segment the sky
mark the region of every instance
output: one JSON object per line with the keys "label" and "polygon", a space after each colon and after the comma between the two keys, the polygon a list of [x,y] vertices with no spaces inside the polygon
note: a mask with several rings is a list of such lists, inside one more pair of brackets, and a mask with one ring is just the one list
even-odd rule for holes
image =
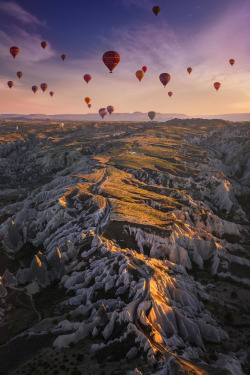
{"label": "sky", "polygon": [[[212,115],[230,113],[250,113],[250,0],[94,0],[59,0],[28,0],[0,1],[0,113],[19,114],[74,114],[97,113],[99,108],[113,105],[116,112],[154,111],[164,113],[173,113],[190,115]],[[120,62],[111,75],[101,59],[103,53],[110,50],[117,51],[120,55]],[[171,74],[171,82],[164,88],[159,79],[159,75],[164,72]],[[40,90],[34,95],[30,86],[40,86],[42,82],[48,83],[48,90],[44,93]],[[136,77],[135,72],[145,65],[148,69],[140,83]],[[10,46],[19,46],[20,52],[15,59],[9,53]],[[152,11],[154,5],[160,6],[161,11],[157,18]],[[83,79],[85,73],[91,74],[92,80],[88,85]],[[221,89],[217,92],[212,85],[217,81],[222,83]],[[92,106],[89,110],[84,100],[87,96],[91,98]],[[14,87],[10,90],[7,85],[8,80],[14,80]],[[47,48],[43,50],[40,43],[44,40],[48,42]],[[23,71],[23,77],[19,80],[16,75],[17,71]],[[232,57],[237,61],[232,68],[229,61]],[[190,66],[194,69],[190,76],[186,70]],[[66,61],[60,59],[61,54],[67,54]],[[168,91],[174,92],[172,97],[168,97]],[[54,91],[54,96],[50,98],[49,91]]]}

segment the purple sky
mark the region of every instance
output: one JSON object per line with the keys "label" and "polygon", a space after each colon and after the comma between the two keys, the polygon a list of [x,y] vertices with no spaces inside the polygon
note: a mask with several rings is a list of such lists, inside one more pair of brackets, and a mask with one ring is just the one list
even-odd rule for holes
{"label": "purple sky", "polygon": [[[250,112],[250,0],[212,0],[197,1],[177,0],[170,5],[165,1],[161,0],[156,3],[150,0],[97,0],[88,5],[83,1],[76,1],[72,7],[68,1],[39,1],[24,0],[16,2],[0,1],[0,57],[1,61],[0,76],[0,113],[44,113],[48,114],[69,113],[96,113],[100,107],[114,105],[116,112],[153,111],[168,113],[183,113],[190,115]],[[121,60],[111,76],[102,61],[102,54],[108,50],[114,50],[120,53]],[[171,74],[172,79],[165,90],[159,80],[159,75],[162,71]],[[43,82],[48,83],[48,91],[44,93],[40,90],[34,95],[31,89],[32,85],[39,85]],[[134,73],[144,65],[149,69],[140,83]],[[20,46],[20,53],[14,60],[8,50],[13,45]],[[154,4],[162,7],[161,12],[156,18],[151,9]],[[93,77],[91,82],[87,85],[82,78],[85,73],[90,73]],[[85,96],[90,96],[92,107],[90,111],[84,101]],[[223,85],[218,93],[212,85],[216,80]],[[47,40],[49,46],[44,50],[40,47],[41,40]],[[19,70],[23,71],[23,77],[19,81],[15,74]],[[10,90],[7,85],[8,80],[14,80],[14,87]],[[190,77],[185,69],[189,66],[194,67]],[[227,61],[233,57],[236,61],[233,68]],[[60,58],[61,53],[67,54],[67,59],[63,62]],[[49,91],[56,92],[52,99],[49,95]],[[173,92],[172,98],[168,98],[168,90]]]}

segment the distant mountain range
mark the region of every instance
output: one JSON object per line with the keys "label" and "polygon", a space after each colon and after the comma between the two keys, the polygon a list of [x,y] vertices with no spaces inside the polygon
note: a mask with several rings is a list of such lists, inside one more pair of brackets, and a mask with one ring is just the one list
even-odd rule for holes
{"label": "distant mountain range", "polygon": [[[0,114],[0,119],[9,119],[25,121],[35,121],[39,120],[44,121],[48,120],[77,121],[95,121],[100,120],[99,114],[96,113],[92,114],[59,114],[55,115],[35,114],[24,115],[16,114]],[[214,115],[210,115],[188,116],[184,114],[172,113],[157,113],[155,121],[167,121],[176,118],[184,119],[193,118],[216,119],[221,119],[231,121],[250,121],[250,113],[238,113],[228,114]],[[147,113],[139,112],[132,113],[114,113],[105,117],[106,121],[147,121],[148,117]]]}

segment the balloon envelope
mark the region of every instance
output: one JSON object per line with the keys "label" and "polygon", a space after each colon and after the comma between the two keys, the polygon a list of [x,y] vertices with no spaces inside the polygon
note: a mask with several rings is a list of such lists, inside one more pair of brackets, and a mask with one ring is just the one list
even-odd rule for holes
{"label": "balloon envelope", "polygon": [[152,111],[148,112],[148,116],[151,120],[151,121],[156,117],[156,113],[157,112]]}
{"label": "balloon envelope", "polygon": [[88,108],[91,108],[91,104],[88,104]]}
{"label": "balloon envelope", "polygon": [[32,90],[35,94],[37,92],[39,88],[37,87],[39,86],[32,86]]}
{"label": "balloon envelope", "polygon": [[142,69],[143,72],[145,73],[147,70],[147,66],[143,66]]}
{"label": "balloon envelope", "polygon": [[19,52],[19,48],[15,46],[14,46],[10,48],[10,52],[14,59],[16,57]]}
{"label": "balloon envelope", "polygon": [[220,89],[221,85],[221,83],[219,82],[215,82],[214,84],[214,88],[218,91]]}
{"label": "balloon envelope", "polygon": [[8,81],[7,84],[10,89],[13,87],[14,83],[13,81]]}
{"label": "balloon envelope", "polygon": [[41,44],[41,45],[44,50],[47,46],[47,42],[46,41],[42,41]]}
{"label": "balloon envelope", "polygon": [[102,118],[104,118],[107,114],[108,112],[106,108],[101,108],[100,110],[99,108],[99,113]]}
{"label": "balloon envelope", "polygon": [[20,71],[17,72],[17,77],[20,79],[23,75],[24,74]]}
{"label": "balloon envelope", "polygon": [[49,93],[51,97],[54,95],[54,92],[52,91]]}
{"label": "balloon envelope", "polygon": [[112,72],[116,66],[117,66],[120,61],[120,55],[115,51],[108,51],[103,54],[103,61],[104,63],[110,71],[111,74]]}
{"label": "balloon envelope", "polygon": [[66,59],[66,55],[64,54],[63,55],[62,53],[61,58],[63,61]]}
{"label": "balloon envelope", "polygon": [[192,71],[192,69],[193,68],[189,67],[188,66],[187,71],[190,75]]}
{"label": "balloon envelope", "polygon": [[152,9],[153,12],[156,16],[160,13],[161,9],[159,6],[154,6]]}
{"label": "balloon envelope", "polygon": [[45,92],[48,87],[49,86],[45,83],[42,83],[40,86],[43,92]]}
{"label": "balloon envelope", "polygon": [[159,77],[159,78],[161,82],[164,86],[164,87],[168,84],[171,79],[171,78],[170,74],[166,73],[161,73]]}
{"label": "balloon envelope", "polygon": [[108,106],[107,109],[109,114],[111,115],[114,111],[114,107],[112,106]]}
{"label": "balloon envelope", "polygon": [[234,59],[230,59],[229,62],[232,67],[235,63],[235,60]]}
{"label": "balloon envelope", "polygon": [[138,70],[136,73],[136,77],[137,77],[140,82],[141,80],[144,76],[144,74],[143,70]]}
{"label": "balloon envelope", "polygon": [[86,96],[85,101],[88,105],[89,104],[91,100],[88,96],[87,98]]}
{"label": "balloon envelope", "polygon": [[173,94],[173,92],[168,92],[168,94],[171,98]]}
{"label": "balloon envelope", "polygon": [[83,77],[87,84],[89,83],[89,82],[92,78],[90,74],[85,74]]}

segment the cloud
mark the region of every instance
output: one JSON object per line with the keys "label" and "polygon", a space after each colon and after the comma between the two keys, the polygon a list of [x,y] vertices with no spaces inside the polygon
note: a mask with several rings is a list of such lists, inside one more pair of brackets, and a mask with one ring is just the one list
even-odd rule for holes
{"label": "cloud", "polygon": [[0,3],[0,10],[4,12],[9,16],[15,18],[21,22],[25,24],[34,25],[45,26],[45,23],[40,21],[38,18],[30,13],[14,2],[8,2],[6,3]]}
{"label": "cloud", "polygon": [[[96,113],[101,106],[114,105],[117,112],[147,111],[152,109],[161,112],[171,112],[193,114],[213,114],[230,112],[234,109],[245,112],[250,112],[249,89],[250,74],[248,64],[250,58],[249,15],[250,6],[245,5],[220,14],[208,24],[204,24],[197,34],[185,33],[171,26],[164,19],[159,19],[156,25],[140,21],[133,27],[107,31],[112,37],[97,36],[100,44],[95,51],[82,58],[72,59],[68,57],[64,64],[60,59],[60,55],[53,59],[56,54],[51,45],[44,50],[39,46],[42,38],[39,33],[28,33],[19,27],[12,27],[10,33],[0,32],[0,52],[4,66],[1,70],[0,89],[0,96],[5,101],[0,103],[5,112],[36,113],[85,113],[89,111],[84,101],[85,96],[91,97],[92,101],[91,113]],[[112,75],[102,62],[102,53],[107,50],[118,50],[122,60]],[[38,84],[45,81],[50,89],[56,92],[52,100],[48,93],[38,92],[35,96],[31,90],[31,85]],[[165,90],[158,79],[161,72],[169,72],[173,78]],[[134,75],[136,71],[144,65],[148,65],[148,70],[140,84]],[[9,46],[17,44],[20,48],[20,53],[14,61],[9,53]],[[15,77],[17,61],[19,69],[25,71],[20,83]],[[214,92],[213,83],[218,80],[222,82],[222,87],[219,93]],[[82,76],[89,72],[93,78],[89,86],[84,82]],[[10,79],[16,80],[13,90],[9,90],[6,83]],[[232,68],[228,62],[229,58],[236,58],[236,64]],[[128,5],[140,5],[139,0],[129,0]],[[193,73],[189,76],[186,71],[187,66],[193,66]],[[171,100],[166,93],[170,90],[175,92]]]}
{"label": "cloud", "polygon": [[[17,26],[13,26],[11,35],[4,32],[0,30],[0,54],[4,59],[2,61],[3,67],[9,67],[10,61],[13,62],[18,61],[27,65],[50,59],[52,57],[56,54],[51,45],[49,43],[44,51],[41,46],[42,36],[37,33],[29,33],[23,29]],[[15,60],[13,60],[9,52],[9,48],[13,45],[17,45],[20,49],[19,53]],[[6,63],[3,61],[6,60]]]}
{"label": "cloud", "polygon": [[175,64],[181,57],[185,43],[185,36],[179,35],[164,22],[159,22],[158,25],[150,25],[146,23],[141,23],[129,29],[123,28],[112,32],[116,39],[111,41],[109,38],[101,37],[102,43],[108,49],[112,49],[119,45],[119,50],[117,50],[121,56],[121,65],[127,66],[127,69],[135,68],[139,68],[141,64],[146,65],[150,65],[150,70],[161,72],[174,68]]}

